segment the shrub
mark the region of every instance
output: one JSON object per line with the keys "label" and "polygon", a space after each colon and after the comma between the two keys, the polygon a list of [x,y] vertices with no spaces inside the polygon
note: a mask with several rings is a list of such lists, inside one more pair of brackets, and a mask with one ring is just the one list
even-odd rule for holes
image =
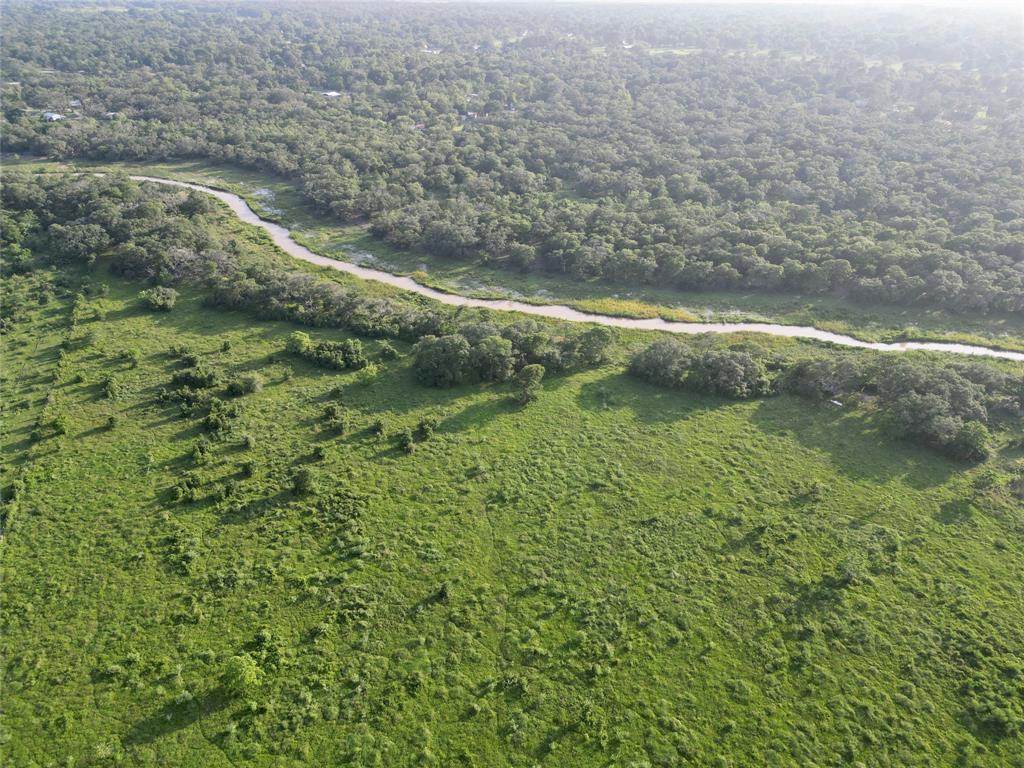
{"label": "shrub", "polygon": [[992,444],[990,432],[984,424],[978,421],[968,421],[962,426],[949,446],[952,454],[966,460],[978,461],[986,459],[991,455]]}
{"label": "shrub", "polygon": [[422,418],[418,424],[417,431],[421,439],[425,440],[430,438],[439,425],[439,421],[436,417],[430,416]]}
{"label": "shrub", "polygon": [[237,415],[236,407],[226,405],[224,401],[218,398],[211,398],[209,402],[209,411],[203,421],[203,428],[208,431],[217,434],[223,433],[228,429],[229,423],[229,419]]}
{"label": "shrub", "polygon": [[381,359],[388,360],[398,359],[400,355],[399,351],[388,341],[382,341],[379,345],[378,354]]}
{"label": "shrub", "polygon": [[262,673],[252,656],[247,653],[232,657],[226,664],[222,677],[224,688],[231,694],[237,696],[247,695],[256,689],[260,684]]}
{"label": "shrub", "polygon": [[105,398],[112,400],[116,400],[124,396],[125,392],[125,387],[112,377],[108,376],[102,380],[102,391]]}
{"label": "shrub", "polygon": [[286,345],[286,351],[300,356],[316,365],[337,370],[356,370],[366,367],[369,362],[365,355],[360,340],[347,339],[340,342],[323,341],[315,342],[306,333],[296,332],[290,336]]}
{"label": "shrub", "polygon": [[407,453],[412,453],[415,448],[415,443],[413,433],[411,429],[406,429],[398,433],[397,437],[398,447]]}
{"label": "shrub", "polygon": [[174,289],[161,286],[159,286],[142,291],[139,295],[140,299],[147,308],[158,311],[169,311],[175,306],[178,296],[178,292]]}
{"label": "shrub", "polygon": [[229,384],[228,389],[229,393],[234,396],[241,396],[258,392],[263,389],[264,382],[262,376],[258,373],[252,373],[244,374],[236,378]]}
{"label": "shrub", "polygon": [[602,326],[595,326],[582,334],[577,338],[576,345],[578,356],[583,364],[591,366],[600,365],[608,360],[608,351],[612,343],[613,335],[609,328]]}
{"label": "shrub", "polygon": [[675,339],[661,339],[648,346],[633,357],[629,369],[632,374],[652,383],[667,387],[692,389],[735,398],[748,398],[766,394],[771,390],[771,384],[764,362],[745,351],[733,350],[711,350],[697,355],[682,341]]}
{"label": "shrub", "polygon": [[292,477],[292,490],[295,495],[302,496],[313,494],[316,492],[318,483],[315,473],[310,469],[305,467],[297,470]]}
{"label": "shrub", "polygon": [[286,351],[295,355],[305,356],[312,347],[312,341],[309,335],[303,332],[297,332],[290,334],[286,343]]}
{"label": "shrub", "polygon": [[129,367],[133,369],[137,368],[140,361],[140,354],[137,350],[131,349],[129,350],[124,350],[119,353],[119,359],[128,363]]}
{"label": "shrub", "polygon": [[201,362],[193,367],[177,373],[172,377],[171,384],[176,387],[187,387],[195,389],[202,389],[217,386],[220,380],[220,373]]}

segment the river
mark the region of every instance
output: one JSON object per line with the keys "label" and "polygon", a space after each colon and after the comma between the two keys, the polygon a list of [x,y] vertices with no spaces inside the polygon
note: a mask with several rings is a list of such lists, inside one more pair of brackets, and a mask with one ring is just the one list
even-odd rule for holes
{"label": "river", "polygon": [[349,273],[363,279],[385,283],[435,300],[448,305],[474,307],[515,312],[573,322],[584,322],[616,327],[687,334],[753,332],[783,337],[811,339],[840,346],[890,352],[921,350],[1024,361],[1024,353],[957,343],[908,341],[891,343],[869,342],[811,327],[766,323],[697,323],[670,321],[659,318],[640,319],[619,317],[585,312],[562,305],[535,304],[513,300],[473,298],[444,292],[423,285],[408,277],[366,267],[320,255],[297,243],[287,228],[259,217],[241,197],[232,193],[197,184],[150,176],[132,175],[131,179],[191,189],[209,194],[226,203],[241,220],[264,229],[277,246],[290,255],[307,262]]}

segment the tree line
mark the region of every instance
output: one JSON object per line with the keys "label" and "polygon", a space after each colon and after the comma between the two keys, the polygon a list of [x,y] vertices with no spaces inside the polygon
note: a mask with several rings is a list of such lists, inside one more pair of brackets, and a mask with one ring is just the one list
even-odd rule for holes
{"label": "tree line", "polygon": [[742,399],[786,393],[821,401],[853,397],[872,403],[896,432],[959,459],[976,460],[987,458],[993,445],[988,425],[992,416],[1020,417],[1024,412],[1024,378],[1005,373],[985,363],[946,363],[926,359],[896,360],[875,354],[869,357],[845,354],[793,359],[775,355],[755,345],[746,344],[728,348],[715,347],[706,339],[690,343],[677,339],[660,339],[637,352],[628,364],[631,374],[656,385]]}

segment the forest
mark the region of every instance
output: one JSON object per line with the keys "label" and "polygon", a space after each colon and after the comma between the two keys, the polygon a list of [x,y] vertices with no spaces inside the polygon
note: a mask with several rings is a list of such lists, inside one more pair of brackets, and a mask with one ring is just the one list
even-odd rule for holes
{"label": "forest", "polygon": [[794,9],[600,9],[470,6],[440,14],[417,5],[187,4],[72,5],[15,0],[5,13],[3,152],[68,159],[149,161],[191,157],[231,163],[286,176],[323,214],[362,224],[391,245],[436,256],[612,284],[842,296],[858,302],[929,307],[970,315],[1019,314],[1024,306],[1024,187],[1020,157],[1022,64],[1011,18],[839,10],[808,16]]}

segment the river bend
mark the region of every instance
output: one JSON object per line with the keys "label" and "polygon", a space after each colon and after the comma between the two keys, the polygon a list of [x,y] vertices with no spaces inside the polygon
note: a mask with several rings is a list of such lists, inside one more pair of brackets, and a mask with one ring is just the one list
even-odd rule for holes
{"label": "river bend", "polygon": [[921,350],[1024,361],[1024,353],[958,343],[913,341],[889,343],[869,342],[811,327],[766,323],[708,323],[669,321],[662,318],[636,319],[584,312],[564,305],[535,304],[513,300],[475,298],[445,292],[422,285],[411,278],[331,258],[313,252],[295,241],[287,228],[259,217],[242,198],[235,194],[197,184],[150,176],[132,175],[131,179],[191,189],[209,194],[224,202],[242,221],[260,227],[269,234],[274,244],[290,255],[307,262],[352,274],[360,278],[384,283],[427,297],[448,305],[474,307],[515,312],[573,322],[585,322],[614,327],[661,331],[684,334],[754,332],[783,337],[805,338],[840,346],[890,352]]}

